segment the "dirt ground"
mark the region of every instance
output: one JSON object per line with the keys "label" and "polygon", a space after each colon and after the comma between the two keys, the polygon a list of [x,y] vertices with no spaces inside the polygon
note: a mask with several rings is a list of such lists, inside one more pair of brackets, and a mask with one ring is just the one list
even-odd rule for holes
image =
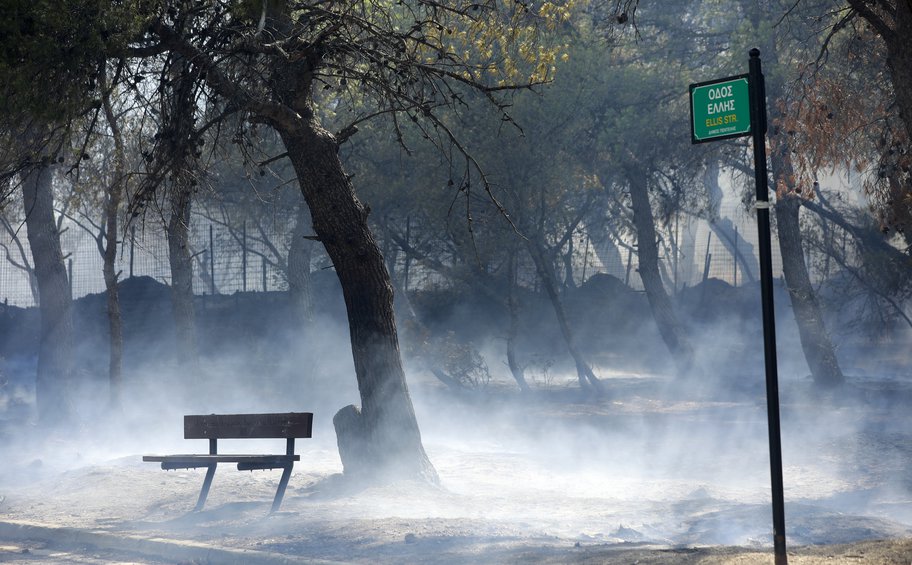
{"label": "dirt ground", "polygon": [[[673,563],[700,565],[764,565],[774,562],[769,552],[753,551],[729,547],[711,547],[686,549],[635,549],[591,548],[564,550],[518,549],[513,553],[489,560],[484,555],[478,556],[477,563],[555,564],[625,565],[634,564],[643,565]],[[21,565],[33,565],[41,563],[84,565],[118,564],[156,565],[173,562],[127,552],[104,550],[85,546],[65,549],[55,548],[53,543],[31,540],[0,544],[0,562]],[[815,547],[802,547],[788,551],[788,561],[793,565],[809,565],[832,564],[908,565],[912,560],[912,539],[870,541],[835,546]],[[187,560],[186,565],[199,562]]]}

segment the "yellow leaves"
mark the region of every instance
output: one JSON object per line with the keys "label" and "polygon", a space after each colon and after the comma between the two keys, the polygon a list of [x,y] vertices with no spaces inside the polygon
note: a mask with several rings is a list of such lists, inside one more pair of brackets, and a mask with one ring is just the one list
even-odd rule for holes
{"label": "yellow leaves", "polygon": [[575,3],[571,1],[559,4],[548,1],[542,4],[538,10],[538,16],[543,19],[546,27],[550,30],[556,29],[557,25],[570,19],[572,12],[572,8]]}
{"label": "yellow leaves", "polygon": [[518,51],[522,59],[527,62],[532,62],[535,58],[535,50],[531,42],[524,42],[519,45]]}
{"label": "yellow leaves", "polygon": [[[518,4],[513,0],[493,0],[482,5],[481,9],[469,9],[453,0],[441,0],[441,4],[453,9],[434,12],[435,24],[426,27],[426,32],[405,38],[407,52],[428,66],[443,64],[463,76],[463,69],[476,80],[482,77],[500,87],[546,81],[553,78],[558,63],[570,60],[566,46],[553,44],[551,31],[570,19],[576,0],[548,0],[534,7]],[[441,62],[440,52],[446,54],[445,60]]]}

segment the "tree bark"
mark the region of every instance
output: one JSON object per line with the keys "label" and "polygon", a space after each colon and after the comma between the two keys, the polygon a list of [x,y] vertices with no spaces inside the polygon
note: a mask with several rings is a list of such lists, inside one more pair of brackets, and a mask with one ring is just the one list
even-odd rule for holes
{"label": "tree bark", "polygon": [[311,281],[311,262],[314,242],[305,237],[313,235],[313,228],[309,217],[310,211],[303,202],[298,207],[297,214],[287,261],[287,267],[289,290],[289,299],[298,319],[308,326],[313,322],[314,317]]}
{"label": "tree bark", "polygon": [[171,275],[171,296],[172,310],[175,326],[176,351],[178,363],[194,368],[198,363],[195,316],[193,301],[192,270],[189,236],[189,224],[191,211],[192,191],[188,183],[178,180],[171,188],[169,195],[171,211],[167,229]]}
{"label": "tree bark", "polygon": [[637,251],[639,266],[639,273],[655,320],[660,333],[673,358],[680,373],[684,376],[692,370],[694,361],[694,350],[666,292],[660,273],[656,231],[647,189],[647,177],[645,173],[628,165],[627,169],[635,227],[637,234]]}
{"label": "tree bark", "polygon": [[[113,179],[106,192],[104,207],[104,242],[101,248],[103,259],[103,274],[107,296],[106,304],[109,326],[109,375],[110,403],[113,408],[120,409],[122,405],[123,326],[119,299],[118,274],[115,270],[117,251],[118,217],[124,192],[124,183],[126,179],[126,152],[121,131],[106,87],[103,82],[103,105],[106,119],[111,130],[115,146]],[[106,82],[106,76],[101,78]]]}
{"label": "tree bark", "polygon": [[[885,41],[887,49],[887,65],[890,72],[900,116],[905,126],[908,140],[912,140],[912,49],[909,39],[912,34],[912,4],[906,0],[896,0],[894,3],[892,23],[892,28],[889,32],[876,24],[875,28]],[[868,3],[861,0],[850,0],[850,4],[854,7]],[[871,24],[875,23],[865,15],[867,11],[862,13]]]}
{"label": "tree bark", "polygon": [[310,119],[303,118],[295,127],[278,127],[295,170],[303,193],[311,212],[314,231],[326,248],[340,282],[347,310],[352,350],[361,403],[360,409],[352,405],[343,408],[333,417],[344,474],[362,479],[382,480],[397,477],[421,478],[433,482],[438,482],[437,474],[425,453],[402,366],[393,308],[393,288],[383,257],[367,222],[368,211],[358,199],[337,155],[338,146],[333,136]]}
{"label": "tree bark", "polygon": [[72,297],[60,244],[59,234],[53,212],[52,170],[45,166],[36,166],[23,179],[22,187],[28,239],[31,249],[40,298],[39,307],[41,324],[36,381],[36,399],[39,423],[48,426],[64,425],[73,416],[70,395],[72,375],[73,344]]}
{"label": "tree bark", "polygon": [[783,270],[799,332],[800,341],[815,384],[830,386],[841,384],[844,378],[835,355],[835,351],[824,324],[805,262],[799,222],[799,215],[801,202],[800,197],[790,194],[778,198],[775,207],[779,243],[783,264]]}

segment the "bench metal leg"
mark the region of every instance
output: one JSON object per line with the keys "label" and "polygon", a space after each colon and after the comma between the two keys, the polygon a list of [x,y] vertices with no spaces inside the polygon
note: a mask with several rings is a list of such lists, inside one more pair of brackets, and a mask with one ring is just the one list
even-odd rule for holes
{"label": "bench metal leg", "polygon": [[289,465],[284,468],[270,512],[271,513],[277,512],[283,500],[283,499],[286,488],[289,481],[293,465]]}
{"label": "bench metal leg", "polygon": [[208,466],[206,475],[199,496],[198,501],[193,511],[201,511],[206,501],[216,468],[216,463]]}

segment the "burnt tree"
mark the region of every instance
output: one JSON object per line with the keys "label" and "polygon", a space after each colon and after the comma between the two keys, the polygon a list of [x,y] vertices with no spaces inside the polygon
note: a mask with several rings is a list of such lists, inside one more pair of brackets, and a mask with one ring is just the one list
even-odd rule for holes
{"label": "burnt tree", "polygon": [[[519,75],[524,86],[547,79],[543,74],[505,75],[497,60],[480,65],[471,55],[483,34],[492,31],[514,42],[533,40],[532,22],[562,17],[554,13],[525,13],[511,3],[488,0],[470,5],[449,1],[387,5],[353,0],[329,3],[270,2],[229,7],[219,4],[203,10],[178,2],[163,2],[165,8],[151,13],[147,34],[134,44],[134,52],[169,52],[187,60],[216,103],[254,123],[266,124],[280,134],[311,214],[315,236],[324,246],[340,282],[346,305],[354,363],[361,405],[342,408],[334,419],[345,474],[366,477],[408,476],[437,481],[436,472],[425,454],[402,366],[393,307],[393,284],[368,222],[369,209],[360,202],[339,158],[339,145],[357,131],[357,123],[373,116],[406,117],[418,126],[439,132],[433,139],[444,140],[459,151],[462,147],[437,113],[441,108],[468,102],[468,91],[483,93],[482,100],[497,103],[498,93],[512,88]],[[331,134],[319,102],[349,104],[348,100],[369,105],[354,113],[355,120]],[[487,84],[501,77],[505,84]],[[467,157],[467,166],[478,165]],[[329,98],[319,98],[328,89]]]}
{"label": "burnt tree", "polygon": [[95,240],[103,259],[103,274],[107,296],[106,307],[109,325],[109,372],[110,400],[112,407],[120,408],[122,395],[122,376],[124,337],[118,285],[118,274],[115,269],[118,245],[118,221],[125,190],[127,175],[126,150],[122,131],[113,107],[110,94],[106,84],[106,78],[104,70],[101,75],[103,95],[102,100],[104,114],[114,142],[114,158],[113,177],[106,189],[104,197],[104,213],[103,228]]}
{"label": "burnt tree", "polygon": [[685,375],[693,368],[694,352],[692,345],[665,289],[660,272],[656,229],[648,192],[648,177],[646,173],[634,165],[628,163],[625,167],[627,175],[633,213],[633,220],[637,235],[637,254],[639,266],[639,273],[655,320],[660,333],[673,358],[680,373]]}

